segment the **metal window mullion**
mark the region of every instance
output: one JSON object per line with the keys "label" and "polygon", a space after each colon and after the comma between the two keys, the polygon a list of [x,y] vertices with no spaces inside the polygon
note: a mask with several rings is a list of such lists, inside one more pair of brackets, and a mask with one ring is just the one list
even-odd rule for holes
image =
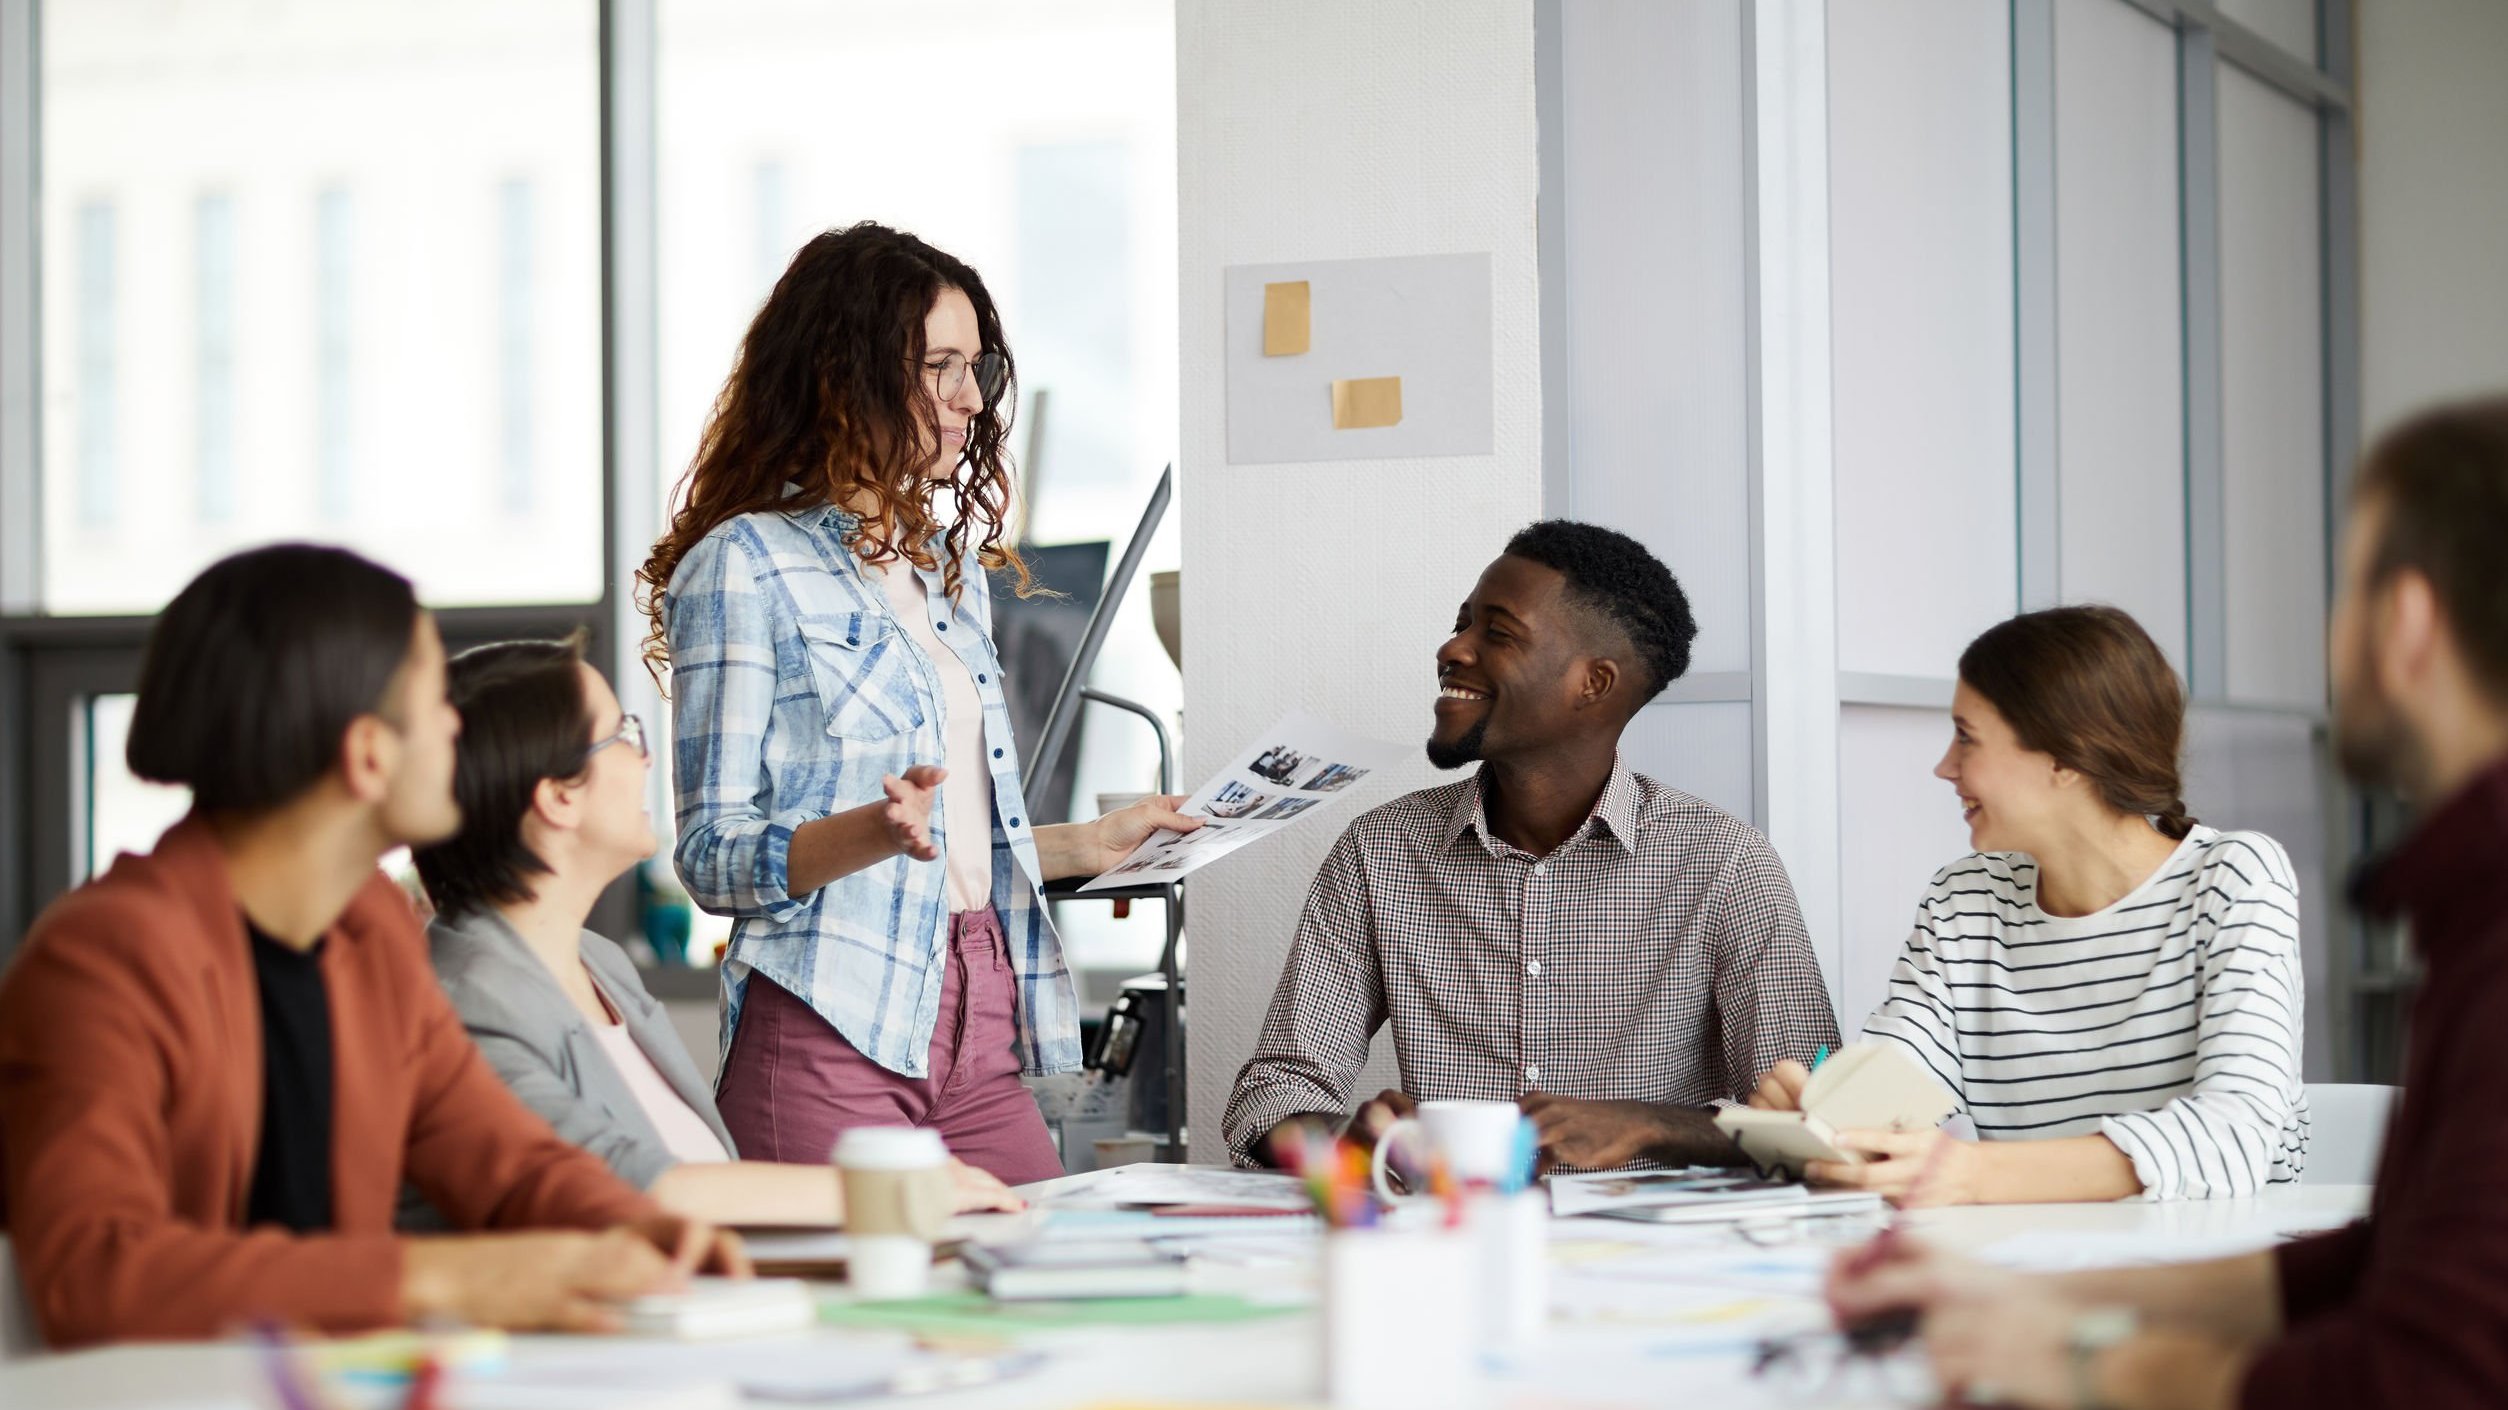
{"label": "metal window mullion", "polygon": [[2228,694],[2225,470],[2224,465],[2220,213],[2216,53],[2210,32],[2186,25],[2178,33],[2178,83],[2186,551],[2190,688],[2196,701],[2219,701]]}
{"label": "metal window mullion", "polygon": [[2061,600],[2060,453],[2057,163],[2053,0],[2012,0],[2010,9],[2011,119],[2014,257],[2016,546],[2018,604],[2023,611],[2051,607]]}
{"label": "metal window mullion", "polygon": [[39,424],[40,400],[39,170],[40,164],[38,17],[36,0],[0,0],[0,615],[30,615],[40,607],[42,527]]}
{"label": "metal window mullion", "polygon": [[6,960],[33,914],[31,876],[36,837],[42,833],[29,787],[35,756],[27,721],[28,661],[5,619],[34,612],[40,605],[41,496],[38,423],[40,326],[38,225],[39,157],[39,28],[36,0],[0,0],[0,964]]}
{"label": "metal window mullion", "polygon": [[[2346,64],[2335,63],[2333,45],[2327,41],[2325,15],[2333,7],[2347,7],[2346,0],[2322,0],[2319,12],[2318,62],[2289,52],[2207,0],[2121,0],[2171,28],[2197,27],[2214,36],[2216,55],[2301,102],[2344,108],[2350,106],[2352,74]],[[2348,16],[2346,12],[2343,50],[2348,55]]]}
{"label": "metal window mullion", "polygon": [[[2323,387],[2326,505],[2326,583],[2329,599],[2336,586],[2336,545],[2361,444],[2361,349],[2356,118],[2349,108],[2320,107],[2320,231],[2323,325]],[[2372,1064],[2365,1045],[2358,979],[2370,951],[2371,921],[2355,911],[2329,925],[2327,1018],[2335,1081],[2361,1081]],[[2329,855],[2346,871],[2377,844],[2368,798],[2329,767],[2326,782]],[[2356,73],[2352,0],[2319,0],[2319,56],[2327,73],[2348,89]],[[2320,749],[2331,741],[2320,731]]]}
{"label": "metal window mullion", "polygon": [[[640,715],[658,740],[670,738],[664,700],[640,658],[645,625],[633,589],[633,578],[660,529],[658,403],[658,0],[601,0],[599,27],[600,160],[604,451],[602,467],[602,592],[594,658],[614,682],[623,710]],[[620,938],[637,928],[629,885],[624,879],[606,892],[592,922],[607,935]],[[649,814],[666,826],[673,816],[668,747],[655,748],[647,783]]]}

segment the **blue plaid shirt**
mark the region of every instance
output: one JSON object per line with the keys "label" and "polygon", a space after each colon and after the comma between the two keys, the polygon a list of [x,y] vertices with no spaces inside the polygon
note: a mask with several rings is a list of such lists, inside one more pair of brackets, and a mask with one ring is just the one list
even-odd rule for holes
{"label": "blue plaid shirt", "polygon": [[[916,764],[944,764],[944,696],[934,662],[893,619],[887,596],[843,541],[854,516],[826,504],[739,516],[714,529],[678,565],[663,601],[674,704],[677,873],[699,906],[737,919],[723,974],[721,1042],[727,1056],[750,973],[761,974],[805,1001],[861,1053],[906,1077],[927,1077],[948,941],[947,863],[893,858],[798,897],[788,891],[787,852],[797,826],[882,798],[882,779]],[[1018,1050],[1028,1073],[1073,1071],[1081,1060],[1073,984],[1045,906],[991,627],[989,588],[980,566],[967,562],[959,601],[944,596],[939,573],[923,572],[937,636],[966,664],[982,700],[994,804],[988,825],[993,905],[1001,918],[1018,987]],[[932,828],[942,851],[962,843],[937,799]]]}

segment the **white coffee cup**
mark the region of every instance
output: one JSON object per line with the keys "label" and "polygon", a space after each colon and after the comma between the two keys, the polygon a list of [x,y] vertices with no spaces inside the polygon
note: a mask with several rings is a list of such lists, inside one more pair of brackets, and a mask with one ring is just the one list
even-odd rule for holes
{"label": "white coffee cup", "polygon": [[1395,1121],[1377,1140],[1372,1163],[1372,1179],[1378,1195],[1389,1202],[1398,1198],[1390,1186],[1388,1162],[1397,1143],[1409,1139],[1423,1148],[1415,1154],[1416,1163],[1424,1168],[1432,1158],[1442,1158],[1450,1177],[1460,1182],[1479,1181],[1498,1186],[1510,1183],[1518,1156],[1518,1130],[1525,1118],[1515,1102],[1482,1100],[1433,1100],[1420,1103],[1415,1117]]}
{"label": "white coffee cup", "polygon": [[946,1146],[937,1132],[924,1128],[881,1126],[853,1128],[842,1133],[832,1153],[844,1188],[849,1233],[848,1282],[866,1300],[921,1296],[928,1288],[933,1242],[949,1216],[952,1197]]}

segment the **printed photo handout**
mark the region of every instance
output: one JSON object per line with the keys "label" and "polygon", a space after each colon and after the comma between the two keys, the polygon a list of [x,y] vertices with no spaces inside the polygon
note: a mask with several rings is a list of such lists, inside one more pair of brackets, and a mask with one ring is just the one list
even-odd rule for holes
{"label": "printed photo handout", "polygon": [[1194,833],[1157,833],[1081,890],[1172,881],[1262,837],[1322,812],[1352,791],[1352,786],[1404,756],[1402,748],[1351,734],[1308,714],[1292,714],[1265,732],[1227,768],[1209,780],[1183,804],[1182,812],[1209,820]]}

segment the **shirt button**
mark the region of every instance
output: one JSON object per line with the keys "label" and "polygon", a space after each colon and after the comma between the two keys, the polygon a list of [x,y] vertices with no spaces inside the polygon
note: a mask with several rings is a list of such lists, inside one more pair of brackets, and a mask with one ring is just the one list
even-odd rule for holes
{"label": "shirt button", "polygon": [[1540,1069],[1537,1063],[1528,1066],[1524,1069],[1525,1079],[1528,1083],[1538,1084],[1540,1077]]}
{"label": "shirt button", "polygon": [[1527,963],[1526,968],[1526,974],[1537,977],[1542,973],[1543,966],[1541,962],[1536,959]]}
{"label": "shirt button", "polygon": [[1546,876],[1547,867],[1545,863],[1536,863],[1531,869],[1532,875],[1536,877],[1541,877]]}
{"label": "shirt button", "polygon": [[934,623],[938,631],[944,632],[949,629],[949,624],[944,621]]}
{"label": "shirt button", "polygon": [[978,674],[977,678],[978,684],[984,684],[988,683],[989,679],[988,675],[984,674]]}
{"label": "shirt button", "polygon": [[1002,758],[1004,753],[1003,749],[997,748],[992,751],[992,756],[997,759]]}
{"label": "shirt button", "polygon": [[1008,821],[1008,826],[1014,829],[1020,827],[1020,818],[1014,817]]}

